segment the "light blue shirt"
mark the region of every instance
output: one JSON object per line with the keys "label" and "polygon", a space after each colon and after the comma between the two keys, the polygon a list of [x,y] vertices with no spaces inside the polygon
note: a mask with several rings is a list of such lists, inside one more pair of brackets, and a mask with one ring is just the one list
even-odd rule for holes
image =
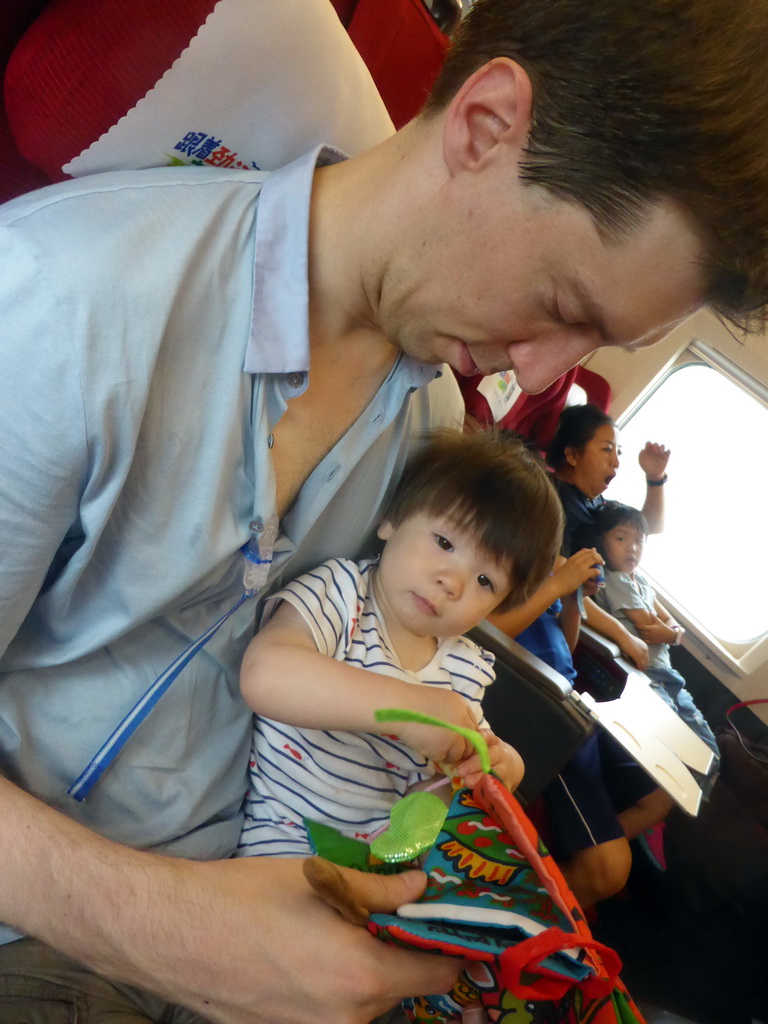
{"label": "light blue shirt", "polygon": [[[626,613],[626,610],[640,610],[655,613],[655,592],[648,580],[636,569],[633,574],[605,570],[605,587],[597,592],[597,601],[604,609],[620,621],[625,628],[636,637],[640,637],[639,630]],[[668,644],[660,643],[654,644],[647,644],[649,657],[648,669],[667,669],[671,668]]]}
{"label": "light blue shirt", "polygon": [[[269,437],[291,397],[304,391],[309,367],[306,252],[310,189],[317,151],[272,175],[207,168],[167,168],[93,176],[33,193],[0,208],[0,439],[0,772],[77,820],[126,844],[197,858],[228,856],[237,844],[247,772],[250,712],[239,696],[238,665],[253,628],[255,602],[247,602],[188,666],[83,805],[66,796],[67,788],[142,692],[185,646],[230,607],[242,589],[242,555],[250,519],[274,512],[274,488]],[[364,551],[416,435],[433,426],[460,424],[461,404],[453,378],[402,356],[364,414],[312,472],[281,528],[269,590],[332,556],[357,557]]]}

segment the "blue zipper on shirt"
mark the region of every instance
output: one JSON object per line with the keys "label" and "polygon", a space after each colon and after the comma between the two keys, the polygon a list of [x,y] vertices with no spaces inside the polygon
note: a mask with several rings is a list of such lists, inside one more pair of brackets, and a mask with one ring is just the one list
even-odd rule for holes
{"label": "blue zipper on shirt", "polygon": [[232,607],[187,647],[156,679],[133,706],[68,789],[67,794],[79,802],[83,801],[118,756],[126,743],[158,703],[184,668],[216,633],[226,620],[238,610],[244,602],[255,596],[266,583],[272,560],[274,543],[278,533],[278,519],[273,516],[265,523],[260,519],[254,519],[249,525],[251,537],[241,550],[245,558],[244,591]]}

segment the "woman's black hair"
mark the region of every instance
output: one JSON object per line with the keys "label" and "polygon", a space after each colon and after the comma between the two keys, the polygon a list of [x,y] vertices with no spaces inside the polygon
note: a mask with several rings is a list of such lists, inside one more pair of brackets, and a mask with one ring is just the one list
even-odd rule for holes
{"label": "woman's black hair", "polygon": [[580,452],[594,436],[598,429],[605,425],[615,426],[614,422],[608,414],[592,404],[567,406],[560,416],[555,434],[547,452],[547,462],[556,471],[567,464],[566,451],[570,448]]}

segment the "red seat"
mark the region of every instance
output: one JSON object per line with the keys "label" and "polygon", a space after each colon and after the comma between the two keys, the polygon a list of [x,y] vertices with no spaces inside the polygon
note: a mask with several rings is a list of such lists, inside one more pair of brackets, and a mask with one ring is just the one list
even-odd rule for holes
{"label": "red seat", "polygon": [[[5,0],[0,18],[0,61],[5,67],[5,103],[8,121],[0,112],[0,199],[4,200],[52,180],[62,179],[61,167],[104,133],[153,86],[189,43],[216,4],[216,0],[130,0],[50,0]],[[389,0],[385,6],[378,0],[333,0],[334,6],[370,70],[397,128],[416,114],[442,64],[447,42],[420,0]]]}
{"label": "red seat", "polygon": [[[585,392],[587,401],[607,412],[611,401],[610,385],[602,376],[578,364],[569,370],[538,395],[522,395],[497,425],[503,428],[513,430],[537,444],[540,449],[546,450],[554,435],[559,417],[565,405],[572,386],[578,384]],[[467,412],[483,425],[490,425],[493,421],[487,401],[477,389],[479,378],[459,378],[459,385],[464,397]]]}
{"label": "red seat", "polygon": [[[449,39],[440,31],[421,0],[389,0],[383,5],[380,0],[358,0],[351,20],[347,25],[350,36],[367,65],[396,128],[400,127],[414,117],[423,105],[442,65]],[[338,11],[341,4],[350,7],[348,0],[333,0]]]}

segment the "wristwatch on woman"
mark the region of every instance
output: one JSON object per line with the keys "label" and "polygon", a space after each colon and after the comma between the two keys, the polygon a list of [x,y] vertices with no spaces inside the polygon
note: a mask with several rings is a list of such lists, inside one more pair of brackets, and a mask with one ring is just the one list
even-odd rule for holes
{"label": "wristwatch on woman", "polygon": [[682,644],[685,633],[685,628],[678,624],[674,624],[670,627],[675,633],[675,638],[673,642],[673,645],[677,646]]}

